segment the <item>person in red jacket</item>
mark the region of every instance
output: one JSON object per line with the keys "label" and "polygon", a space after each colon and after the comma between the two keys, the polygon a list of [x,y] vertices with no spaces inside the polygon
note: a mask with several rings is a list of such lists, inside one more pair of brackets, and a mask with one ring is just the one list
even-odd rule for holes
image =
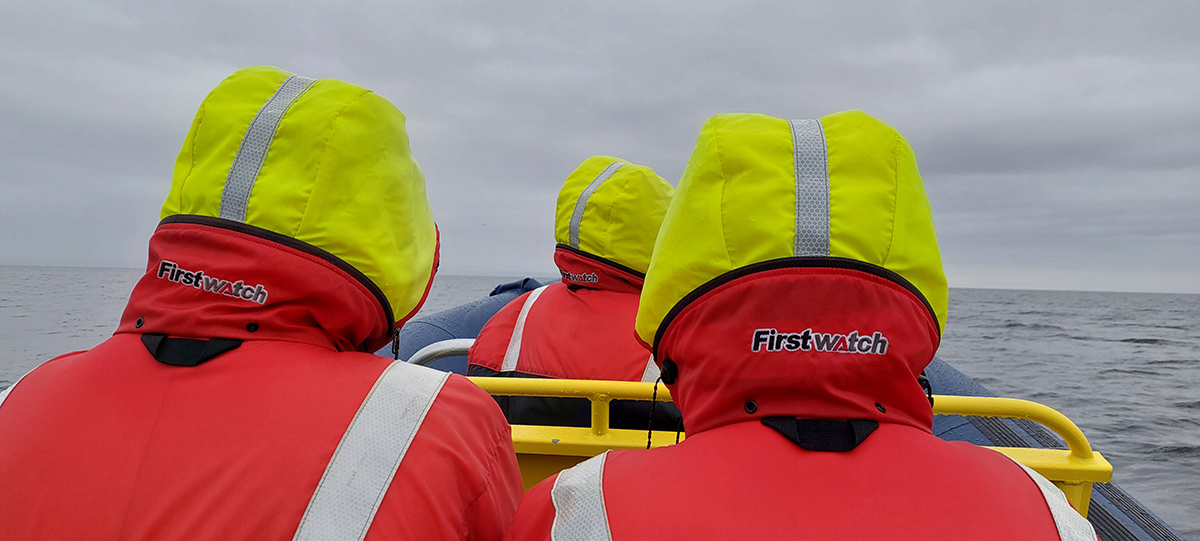
{"label": "person in red jacket", "polygon": [[717,115],[706,122],[658,237],[636,318],[639,337],[649,345],[689,429],[681,444],[649,450],[610,450],[542,482],[526,495],[507,537],[516,540],[796,539],[801,540],[885,539],[924,540],[1096,540],[1094,531],[1048,480],[994,450],[937,439],[931,432],[931,403],[917,378],[937,351],[947,307],[947,291],[929,206],[911,149],[895,130],[861,112],[849,111],[813,120],[788,120],[752,114]]}
{"label": "person in red jacket", "polygon": [[499,539],[521,497],[522,485],[506,422],[492,398],[464,378],[373,355],[423,303],[437,266],[438,240],[421,172],[410,153],[403,116],[391,103],[366,89],[336,80],[304,78],[273,68],[247,68],[228,77],[203,101],[180,152],[160,224],[149,241],[149,261],[113,337],[91,350],[63,355],[41,365],[0,395],[0,537],[11,540],[88,539],[290,540]]}
{"label": "person in red jacket", "polygon": [[[648,351],[635,337],[633,325],[643,281],[657,234],[674,189],[650,168],[607,156],[594,156],[584,161],[566,180],[558,196],[555,223],[556,250],[554,258],[563,279],[512,300],[485,324],[468,354],[468,374],[476,376],[527,377],[632,381],[656,381],[659,372]],[[588,400],[518,397],[497,397],[510,423],[588,427],[590,420]],[[655,429],[675,431],[679,426],[678,410],[671,405],[618,401],[612,404],[611,427],[646,430],[653,411]]]}

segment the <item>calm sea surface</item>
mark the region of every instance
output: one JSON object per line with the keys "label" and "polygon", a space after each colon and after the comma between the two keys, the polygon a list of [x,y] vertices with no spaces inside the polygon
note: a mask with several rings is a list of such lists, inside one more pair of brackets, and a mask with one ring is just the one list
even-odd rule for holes
{"label": "calm sea surface", "polygon": [[[1189,538],[1200,539],[1200,402],[1200,296],[1152,294],[955,289],[951,291],[950,316],[939,356],[1000,395],[1035,400],[1058,409],[1073,419],[1115,467],[1115,481]],[[128,295],[141,273],[137,270],[25,267],[0,267],[0,389],[40,363],[64,352],[90,348],[108,337],[115,328]],[[423,313],[431,313],[483,297],[496,285],[516,277],[438,276]]]}

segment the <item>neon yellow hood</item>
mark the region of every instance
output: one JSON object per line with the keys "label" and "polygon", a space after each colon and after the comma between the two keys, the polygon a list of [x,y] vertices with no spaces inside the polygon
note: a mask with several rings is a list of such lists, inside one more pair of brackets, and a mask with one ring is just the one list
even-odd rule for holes
{"label": "neon yellow hood", "polygon": [[426,194],[424,176],[411,154],[403,114],[386,99],[358,86],[332,79],[312,80],[270,67],[252,67],[236,72],[217,86],[201,104],[175,165],[171,190],[162,208],[161,218],[181,214],[209,216],[234,220],[291,237],[327,251],[360,271],[384,292],[398,325],[418,309],[435,272],[438,237]]}
{"label": "neon yellow hood", "polygon": [[609,260],[644,274],[649,266],[652,252],[659,229],[675,189],[648,167],[634,164],[610,156],[594,156],[584,161],[566,180],[559,194],[557,202],[555,236],[557,243]]}
{"label": "neon yellow hood", "polygon": [[815,120],[792,121],[756,114],[722,114],[706,120],[663,224],[646,277],[635,325],[640,339],[651,346],[667,313],[692,291],[724,273],[759,262],[788,257],[819,256],[849,258],[892,270],[917,288],[930,304],[941,330],[945,322],[948,294],[929,204],[911,147],[894,129],[860,111],[846,111]]}

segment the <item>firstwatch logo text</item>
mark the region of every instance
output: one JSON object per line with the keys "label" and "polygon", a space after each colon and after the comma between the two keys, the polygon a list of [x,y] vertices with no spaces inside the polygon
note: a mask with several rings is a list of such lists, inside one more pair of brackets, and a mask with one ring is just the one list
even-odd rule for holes
{"label": "firstwatch logo text", "polygon": [[569,281],[580,283],[590,283],[594,284],[599,282],[598,276],[595,272],[573,273],[559,269],[563,279]]}
{"label": "firstwatch logo text", "polygon": [[245,285],[243,280],[232,282],[207,275],[204,270],[196,271],[190,271],[182,269],[176,263],[166,260],[162,260],[157,270],[157,278],[164,279],[200,290],[257,303],[261,305],[267,301],[268,291],[260,284],[252,287]]}
{"label": "firstwatch logo text", "polygon": [[806,351],[884,355],[888,347],[888,339],[878,331],[869,334],[855,331],[846,334],[839,334],[815,332],[810,328],[798,333],[778,332],[775,328],[757,329],[752,334],[751,352]]}

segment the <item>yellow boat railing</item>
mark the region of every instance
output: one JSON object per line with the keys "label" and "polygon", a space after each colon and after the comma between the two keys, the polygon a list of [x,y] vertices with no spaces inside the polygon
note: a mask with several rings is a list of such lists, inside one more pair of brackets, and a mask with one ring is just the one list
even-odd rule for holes
{"label": "yellow boat railing", "polygon": [[[648,431],[612,429],[609,423],[609,403],[613,400],[651,400],[655,391],[652,383],[574,380],[472,377],[473,381],[492,395],[576,398],[587,398],[591,403],[591,427],[567,427],[516,425],[512,427],[512,435],[526,489],[549,476],[609,449],[644,449],[647,444]],[[1113,467],[1100,453],[1093,451],[1082,431],[1064,415],[1044,405],[1019,399],[940,395],[933,397],[935,414],[1017,418],[1039,422],[1059,434],[1070,449],[991,447],[1049,479],[1064,492],[1071,503],[1082,515],[1087,516],[1092,483],[1111,481]],[[652,448],[676,443],[677,433],[656,431],[649,434]],[[656,400],[665,402],[672,400],[665,386],[659,385]]]}

